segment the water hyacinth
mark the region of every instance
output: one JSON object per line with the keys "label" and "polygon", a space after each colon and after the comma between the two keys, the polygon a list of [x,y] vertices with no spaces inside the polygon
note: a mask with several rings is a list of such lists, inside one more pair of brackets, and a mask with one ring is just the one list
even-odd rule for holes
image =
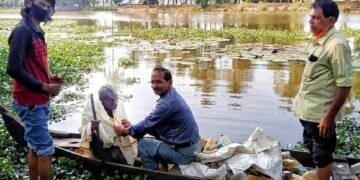
{"label": "water hyacinth", "polygon": [[[215,51],[231,54],[235,57],[250,60],[256,59],[256,57],[273,57],[251,51],[251,47],[246,47],[244,43],[266,43],[281,45],[296,44],[309,40],[309,34],[304,32],[293,32],[285,30],[276,30],[236,28],[226,28],[219,30],[210,30],[186,28],[154,28],[150,29],[134,28],[117,28],[113,34],[114,37],[110,40],[106,39],[106,33],[113,30],[108,27],[81,25],[72,20],[57,20],[44,27],[48,43],[49,55],[49,65],[53,74],[65,76],[65,87],[77,86],[76,92],[64,92],[54,100],[51,121],[56,122],[61,120],[71,110],[66,102],[71,102],[84,100],[86,96],[82,92],[87,83],[85,74],[91,72],[99,70],[105,59],[104,54],[104,48],[113,47],[123,42],[119,41],[126,35],[126,43],[134,43],[145,40],[152,42],[161,40],[167,42],[170,36],[172,40],[166,48],[175,49],[183,44],[197,44],[192,46],[186,46],[187,50],[179,51],[181,56],[176,59],[186,65],[193,63],[203,63],[213,60],[208,57],[187,57],[187,54],[200,46],[205,45],[210,55],[216,55]],[[17,147],[8,134],[2,121],[0,121],[0,179],[27,179],[27,150]],[[11,110],[11,79],[6,74],[6,61],[8,53],[7,40],[10,30],[18,22],[14,20],[1,20],[0,25],[0,103]],[[91,179],[97,177],[83,167],[83,163],[65,157],[61,157],[53,160],[53,173],[56,179]],[[345,121],[344,126],[339,126],[339,147],[337,152],[342,155],[351,155],[358,156],[360,152],[356,143],[360,141],[347,138],[358,133],[358,125],[352,124],[355,120]],[[100,175],[102,179],[128,178],[129,175],[118,172],[108,172],[104,170]],[[139,62],[135,59],[124,58],[120,60],[118,65],[124,68],[136,67]],[[359,48],[360,31],[346,28],[341,30],[345,35],[354,37]],[[217,48],[218,41],[213,38],[227,39],[235,44],[224,48]],[[121,82],[127,85],[133,85],[141,80],[136,77],[130,77]],[[205,99],[202,104],[215,104],[211,99]],[[205,75],[210,77],[217,72],[212,70]],[[231,103],[232,108],[237,108],[241,105],[236,103]],[[140,179],[145,177],[135,175],[135,179]],[[132,98],[131,94],[123,98],[126,99]],[[344,132],[354,132],[349,135]],[[280,60],[271,59],[275,62]],[[342,131],[350,129],[353,131]],[[340,143],[347,143],[346,146]],[[182,43],[186,41],[191,43]]]}

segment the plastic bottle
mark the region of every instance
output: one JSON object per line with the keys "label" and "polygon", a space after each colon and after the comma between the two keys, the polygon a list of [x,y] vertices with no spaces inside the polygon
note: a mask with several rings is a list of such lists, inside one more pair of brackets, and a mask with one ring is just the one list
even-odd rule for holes
{"label": "plastic bottle", "polygon": [[284,167],[290,170],[299,175],[301,175],[305,173],[306,171],[307,173],[307,169],[296,160],[294,159],[284,159],[283,162]]}
{"label": "plastic bottle", "polygon": [[219,143],[223,145],[224,146],[226,146],[232,143],[228,136],[224,135],[226,134],[221,134],[220,138],[219,139]]}
{"label": "plastic bottle", "polygon": [[204,149],[206,151],[211,151],[215,149],[216,145],[216,139],[214,138],[209,138],[207,141],[206,145]]}
{"label": "plastic bottle", "polygon": [[292,171],[300,164],[295,160],[293,159],[283,159],[283,163],[284,167]]}
{"label": "plastic bottle", "polygon": [[224,147],[223,144],[219,143],[216,144],[216,149],[220,149],[220,148]]}
{"label": "plastic bottle", "polygon": [[299,164],[295,169],[294,172],[299,175],[302,175],[308,171],[303,165]]}

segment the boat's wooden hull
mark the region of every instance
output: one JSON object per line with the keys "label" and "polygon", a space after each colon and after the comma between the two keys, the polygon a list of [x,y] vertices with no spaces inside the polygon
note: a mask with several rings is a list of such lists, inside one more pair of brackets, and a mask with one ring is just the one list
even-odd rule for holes
{"label": "boat's wooden hull", "polygon": [[[73,151],[75,149],[71,146],[72,142],[73,144],[79,143],[80,138],[80,134],[76,133],[70,133],[55,131],[50,131],[54,141],[56,151],[55,155],[60,156],[66,156],[72,158],[77,158],[83,161],[85,166],[93,172],[99,172],[103,169],[112,170],[116,170],[123,173],[131,176],[136,175],[141,175],[146,176],[147,179],[169,179],[173,180],[182,179],[200,179],[196,177],[185,176],[178,173],[168,173],[160,171],[155,171],[133,166],[122,164],[102,161],[93,157],[87,156],[82,155]],[[5,123],[5,125],[9,133],[16,142],[21,145],[26,146],[26,142],[23,137],[24,137],[24,128],[20,120],[11,116],[4,108],[0,106],[0,112]],[[290,150],[283,149],[282,151],[288,151],[292,157],[299,161],[303,166],[310,167],[315,167],[311,158],[311,155],[307,152],[298,151]],[[360,162],[360,159],[352,158],[347,158],[335,157],[335,163],[345,163],[349,165],[355,164]]]}
{"label": "boat's wooden hull", "polygon": [[[92,172],[96,174],[100,174],[102,169],[111,170],[109,171],[116,170],[123,174],[127,174],[128,178],[133,179],[132,177],[139,176],[146,177],[146,179],[177,180],[189,180],[200,179],[196,177],[186,176],[183,175],[167,172],[150,170],[139,167],[124,164],[109,162],[102,161],[98,159],[91,156],[85,156],[80,154],[73,151],[75,148],[71,147],[71,143],[78,143],[80,139],[80,134],[76,133],[68,133],[56,131],[50,131],[51,134],[55,143],[55,156],[66,156],[70,158],[75,158],[85,162],[82,164]],[[24,128],[20,120],[11,116],[4,108],[0,106],[0,112],[4,121],[6,127],[10,135],[19,145],[26,146],[26,142],[23,137],[24,137]],[[61,141],[68,145],[60,146],[62,145],[57,145],[57,142],[61,142]]]}

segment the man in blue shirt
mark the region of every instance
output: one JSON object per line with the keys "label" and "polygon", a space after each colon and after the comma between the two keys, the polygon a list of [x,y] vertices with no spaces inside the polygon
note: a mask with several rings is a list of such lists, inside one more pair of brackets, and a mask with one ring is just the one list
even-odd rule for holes
{"label": "man in blue shirt", "polygon": [[[155,94],[159,95],[160,97],[154,110],[142,121],[132,126],[129,121],[125,120],[122,122],[122,126],[116,126],[115,129],[118,135],[130,135],[138,139],[138,148],[141,159],[145,168],[154,170],[159,168],[159,163],[162,162],[176,164],[188,164],[196,159],[194,152],[197,151],[201,151],[201,144],[198,127],[193,116],[192,112],[187,104],[172,86],[172,75],[168,69],[161,67],[154,67],[151,78],[151,86]],[[142,138],[146,134],[151,134],[156,138]]]}

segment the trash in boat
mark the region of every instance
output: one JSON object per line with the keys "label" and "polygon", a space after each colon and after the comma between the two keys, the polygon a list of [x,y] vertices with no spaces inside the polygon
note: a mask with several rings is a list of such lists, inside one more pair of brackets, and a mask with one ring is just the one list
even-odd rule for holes
{"label": "trash in boat", "polygon": [[[266,179],[270,178],[275,179],[282,179],[282,160],[281,156],[280,143],[274,139],[266,135],[260,128],[256,128],[248,139],[243,144],[231,143],[231,140],[226,135],[222,135],[217,142],[213,143],[215,138],[209,138],[203,152],[199,153],[196,153],[201,162],[194,162],[188,165],[179,165],[183,175],[197,176],[201,178],[222,179],[226,177],[234,178],[244,177],[252,179],[255,177]],[[215,149],[216,145],[217,144],[222,144],[221,147],[218,145],[219,149]],[[207,151],[212,149],[212,152]]]}
{"label": "trash in boat", "polygon": [[[317,173],[316,169],[308,163],[307,159],[311,160],[310,154],[303,152],[297,153],[292,150],[281,152],[280,143],[271,137],[266,135],[260,128],[256,128],[247,140],[241,144],[232,142],[224,133],[217,139],[212,137],[202,141],[203,152],[199,153],[195,153],[200,160],[199,162],[194,162],[188,165],[179,165],[183,175],[187,175],[194,176],[206,179],[215,179],[219,180],[232,179],[264,180],[271,179],[296,180],[317,180]],[[360,177],[360,163],[351,166],[351,172],[347,160],[341,161],[338,157],[332,165],[333,169],[332,180],[356,179],[355,174]],[[302,159],[303,155],[302,153],[306,154],[305,159]],[[304,165],[300,163],[302,161]]]}
{"label": "trash in boat", "polygon": [[350,169],[351,167],[351,173],[356,175],[357,179],[360,179],[360,163],[356,163],[356,164],[351,165]]}
{"label": "trash in boat", "polygon": [[289,170],[299,175],[303,175],[304,173],[308,171],[305,167],[296,160],[294,159],[283,159],[283,163],[284,169]]}
{"label": "trash in boat", "polygon": [[207,141],[205,148],[204,146],[204,151],[213,151],[216,147],[216,139],[214,138],[209,138]]}

